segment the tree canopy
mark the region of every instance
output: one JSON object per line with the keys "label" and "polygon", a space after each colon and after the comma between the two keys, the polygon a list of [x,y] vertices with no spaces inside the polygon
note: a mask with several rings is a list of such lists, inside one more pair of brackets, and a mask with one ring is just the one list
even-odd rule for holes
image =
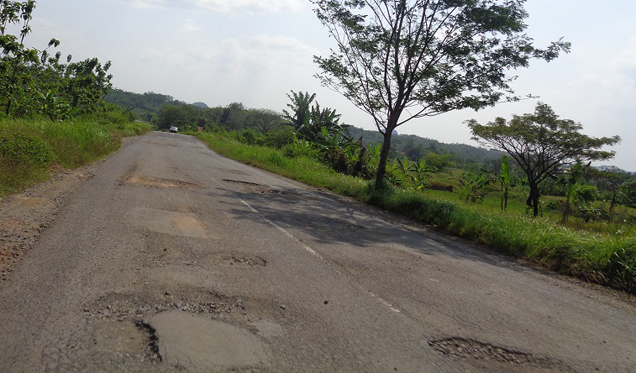
{"label": "tree canopy", "polygon": [[527,66],[532,58],[549,61],[570,48],[569,42],[555,41],[545,49],[535,48],[530,37],[523,33],[526,28],[525,20],[528,16],[523,6],[525,0],[498,1],[494,0],[312,0],[317,15],[335,41],[337,46],[328,57],[313,57],[322,71],[318,76],[323,84],[341,93],[355,105],[372,116],[378,129],[384,136],[380,162],[376,176],[376,186],[381,185],[384,176],[393,129],[413,119],[432,116],[464,108],[480,109],[505,100],[519,100],[509,85],[516,77],[507,75],[508,71]]}
{"label": "tree canopy", "polygon": [[492,147],[500,149],[506,152],[515,160],[526,175],[530,189],[530,193],[527,203],[533,210],[534,216],[538,216],[539,204],[539,184],[552,175],[559,167],[583,161],[606,160],[614,156],[616,152],[599,150],[605,146],[614,145],[620,141],[619,136],[597,138],[591,137],[581,133],[582,125],[569,119],[559,119],[551,107],[543,103],[538,103],[535,112],[514,117],[509,122],[502,118],[498,118],[493,122],[483,125],[474,120],[468,121],[468,125],[472,132],[474,139]]}

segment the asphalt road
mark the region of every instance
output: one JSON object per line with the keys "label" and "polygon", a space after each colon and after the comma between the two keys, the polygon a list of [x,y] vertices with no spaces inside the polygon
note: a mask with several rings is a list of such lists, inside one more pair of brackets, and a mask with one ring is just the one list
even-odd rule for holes
{"label": "asphalt road", "polygon": [[636,314],[634,304],[607,292],[534,270],[392,215],[299,184],[218,156],[192,137],[154,132],[133,142],[101,164],[94,177],[82,183],[55,221],[6,282],[0,283],[0,372],[81,371],[101,372],[128,371],[441,372],[594,372],[636,372]]}

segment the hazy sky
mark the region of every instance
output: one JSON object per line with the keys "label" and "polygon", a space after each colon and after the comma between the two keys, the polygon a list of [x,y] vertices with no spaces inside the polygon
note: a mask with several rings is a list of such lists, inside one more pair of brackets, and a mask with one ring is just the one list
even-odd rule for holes
{"label": "hazy sky", "polygon": [[[336,108],[345,123],[368,129],[375,128],[371,119],[339,95],[321,86],[314,74],[318,71],[311,56],[328,54],[332,41],[313,13],[309,0],[40,0],[34,13],[33,32],[26,41],[29,46],[43,48],[52,36],[62,41],[59,50],[65,55],[71,52],[76,60],[92,57],[111,62],[114,87],[138,93],[150,91],[166,94],[187,102],[203,101],[210,106],[224,106],[232,102],[241,102],[248,107],[281,111],[288,101],[286,94],[289,90],[315,92],[321,105]],[[527,0],[526,9],[530,14],[527,32],[540,48],[561,37],[573,44],[572,53],[549,63],[534,61],[529,68],[517,71],[519,78],[513,85],[517,93],[537,95],[561,116],[582,123],[586,134],[598,137],[620,135],[624,141],[616,147],[617,157],[609,163],[636,172],[636,8],[636,0]],[[529,100],[517,103],[504,104],[477,112],[467,110],[414,121],[397,129],[400,134],[415,134],[445,142],[474,144],[463,121],[474,118],[483,123],[500,116],[508,118],[513,114],[532,112],[537,100]]]}

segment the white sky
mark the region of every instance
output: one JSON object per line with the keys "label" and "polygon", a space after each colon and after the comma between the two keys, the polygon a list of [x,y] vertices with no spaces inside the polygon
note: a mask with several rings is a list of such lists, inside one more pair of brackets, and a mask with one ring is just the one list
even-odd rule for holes
{"label": "white sky", "polygon": [[[27,39],[29,46],[43,48],[52,36],[63,42],[59,49],[65,55],[71,52],[76,60],[92,57],[111,62],[114,87],[138,93],[150,91],[169,95],[186,102],[202,101],[211,106],[240,102],[249,107],[281,111],[288,101],[286,94],[291,90],[316,93],[321,106],[336,108],[346,123],[367,129],[374,129],[372,120],[339,95],[321,86],[314,75],[317,71],[312,55],[327,55],[332,42],[312,11],[308,0],[39,0],[34,13],[33,32]],[[636,57],[636,2],[632,0],[527,0],[526,9],[530,14],[527,32],[540,48],[561,37],[573,44],[572,53],[549,63],[534,61],[528,69],[518,70],[519,79],[512,85],[519,95],[531,93],[553,107],[558,115],[582,123],[586,134],[598,137],[620,135],[624,141],[613,149],[617,151],[616,159],[606,163],[636,172]],[[517,103],[505,104],[478,112],[461,111],[415,121],[398,128],[400,134],[414,134],[444,142],[474,144],[463,121],[474,118],[484,124],[498,116],[508,117],[533,111],[536,99]]]}

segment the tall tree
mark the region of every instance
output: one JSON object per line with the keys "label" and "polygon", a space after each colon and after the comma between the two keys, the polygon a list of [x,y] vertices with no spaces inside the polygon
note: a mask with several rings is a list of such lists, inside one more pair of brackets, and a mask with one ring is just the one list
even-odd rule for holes
{"label": "tall tree", "polygon": [[560,166],[572,164],[578,161],[605,160],[612,158],[616,152],[598,150],[605,146],[617,144],[621,139],[617,136],[611,137],[593,138],[579,132],[582,128],[581,124],[568,119],[560,119],[548,104],[538,103],[534,113],[515,116],[508,123],[504,118],[499,118],[483,126],[474,120],[468,121],[468,125],[472,131],[473,139],[502,150],[506,152],[515,160],[526,175],[530,191],[526,204],[533,209],[533,215],[538,217],[539,207],[539,185],[556,171]]}
{"label": "tall tree", "polygon": [[413,119],[433,116],[459,109],[470,108],[477,110],[505,100],[518,100],[509,84],[516,78],[505,74],[510,70],[528,66],[530,59],[535,58],[549,61],[557,57],[561,51],[569,52],[570,44],[562,41],[554,42],[544,50],[535,48],[530,37],[523,33],[527,26],[524,22],[528,15],[523,6],[526,0],[312,0],[317,15],[338,45],[329,57],[313,57],[323,72],[317,75],[323,84],[341,93],[356,106],[372,116],[377,128],[384,137],[379,164],[376,175],[376,186],[381,186],[384,177],[393,133],[395,128]]}

